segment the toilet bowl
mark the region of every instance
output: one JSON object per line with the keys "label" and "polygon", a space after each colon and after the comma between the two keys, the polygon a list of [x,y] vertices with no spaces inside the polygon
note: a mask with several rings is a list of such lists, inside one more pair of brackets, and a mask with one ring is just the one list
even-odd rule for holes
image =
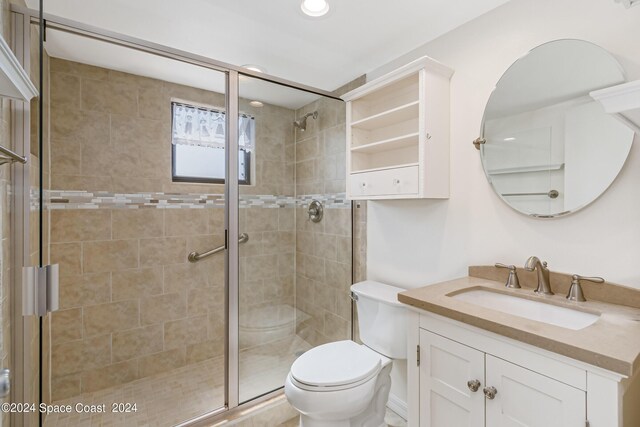
{"label": "toilet bowl", "polygon": [[289,402],[300,414],[300,427],[385,427],[384,417],[391,384],[390,375],[393,359],[406,359],[406,313],[404,307],[395,298],[402,289],[375,282],[367,281],[353,285],[351,289],[358,308],[359,323],[363,345],[348,340],[333,342],[316,347],[306,352],[294,362],[285,382],[285,394]]}

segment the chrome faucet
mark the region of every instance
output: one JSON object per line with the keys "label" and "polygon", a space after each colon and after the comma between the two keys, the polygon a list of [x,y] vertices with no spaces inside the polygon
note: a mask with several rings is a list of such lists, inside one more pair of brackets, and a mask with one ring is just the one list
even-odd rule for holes
{"label": "chrome faucet", "polygon": [[537,271],[538,283],[537,288],[533,291],[536,293],[546,295],[555,295],[551,290],[549,276],[549,271],[547,268],[547,262],[541,262],[539,258],[535,256],[530,256],[527,260],[524,267],[528,271]]}

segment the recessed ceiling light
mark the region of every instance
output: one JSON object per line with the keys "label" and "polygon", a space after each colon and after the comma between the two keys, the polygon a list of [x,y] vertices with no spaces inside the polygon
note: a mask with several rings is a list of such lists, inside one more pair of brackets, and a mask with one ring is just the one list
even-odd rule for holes
{"label": "recessed ceiling light", "polygon": [[329,3],[325,0],[303,0],[301,4],[301,9],[306,15],[314,17],[319,17],[325,15],[329,10]]}
{"label": "recessed ceiling light", "polygon": [[250,101],[249,104],[254,107],[258,107],[259,108],[264,106],[264,104],[262,102],[253,100],[255,101]]}
{"label": "recessed ceiling light", "polygon": [[266,69],[264,69],[264,68],[254,64],[244,64],[246,65],[242,65],[242,67],[250,70],[253,71],[261,73],[266,73]]}
{"label": "recessed ceiling light", "polygon": [[514,137],[508,137],[503,139],[505,140],[503,141],[513,141],[517,139]]}

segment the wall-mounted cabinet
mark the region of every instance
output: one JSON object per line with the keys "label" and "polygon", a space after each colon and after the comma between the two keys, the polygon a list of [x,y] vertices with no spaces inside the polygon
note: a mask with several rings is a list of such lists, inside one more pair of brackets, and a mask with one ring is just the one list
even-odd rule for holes
{"label": "wall-mounted cabinet", "polygon": [[449,83],[453,70],[427,57],[423,57],[366,84],[342,96],[347,103],[347,196],[352,199],[437,198],[449,198]]}

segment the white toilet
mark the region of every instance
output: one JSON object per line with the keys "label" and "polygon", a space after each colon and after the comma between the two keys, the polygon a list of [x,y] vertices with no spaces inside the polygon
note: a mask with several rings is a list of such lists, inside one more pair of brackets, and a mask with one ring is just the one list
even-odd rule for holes
{"label": "white toilet", "polygon": [[290,404],[301,413],[300,427],[385,427],[384,417],[391,384],[390,374],[393,359],[406,359],[407,351],[406,344],[407,318],[406,309],[397,300],[397,293],[403,289],[371,281],[364,281],[351,286],[352,295],[356,301],[360,336],[364,346],[349,340],[330,343],[313,348],[302,355],[294,362],[285,382],[285,394]]}

